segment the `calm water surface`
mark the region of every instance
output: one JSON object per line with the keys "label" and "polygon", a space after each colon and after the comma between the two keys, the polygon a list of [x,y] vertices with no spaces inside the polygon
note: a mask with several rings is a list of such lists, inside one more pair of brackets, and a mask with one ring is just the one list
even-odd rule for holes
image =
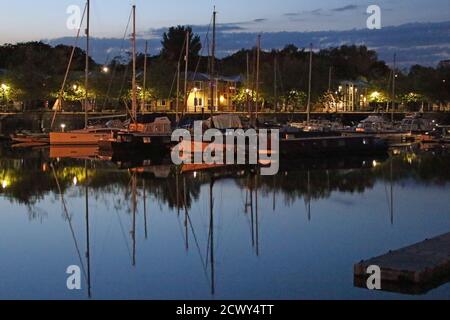
{"label": "calm water surface", "polygon": [[[421,296],[369,291],[355,287],[353,283],[353,265],[358,262],[450,231],[450,154],[441,150],[430,152],[405,150],[386,159],[343,159],[285,165],[276,177],[260,177],[249,169],[232,169],[180,174],[169,166],[132,165],[95,160],[51,159],[47,150],[24,153],[2,148],[0,159],[0,299],[105,299],[387,299],[450,298],[450,284],[444,284]],[[69,291],[66,286],[66,268],[71,265],[79,265],[82,271],[82,291]]]}

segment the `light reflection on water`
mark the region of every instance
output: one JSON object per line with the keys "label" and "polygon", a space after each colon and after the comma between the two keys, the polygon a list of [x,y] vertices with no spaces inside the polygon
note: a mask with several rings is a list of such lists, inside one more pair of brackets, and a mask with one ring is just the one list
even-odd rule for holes
{"label": "light reflection on water", "polygon": [[[421,241],[450,231],[450,211],[449,207],[450,155],[445,152],[405,152],[387,159],[333,159],[286,164],[276,177],[260,177],[250,168],[218,169],[207,172],[190,172],[183,174],[170,166],[136,167],[124,169],[113,163],[88,160],[50,160],[46,150],[24,156],[9,150],[2,150],[0,176],[2,183],[0,191],[0,298],[84,299],[90,297],[100,299],[345,299],[417,298],[413,296],[363,290],[353,287],[353,264],[361,260]],[[68,265],[79,265],[83,270],[82,291],[69,291],[66,287]],[[420,298],[449,298],[450,285],[445,284]]]}

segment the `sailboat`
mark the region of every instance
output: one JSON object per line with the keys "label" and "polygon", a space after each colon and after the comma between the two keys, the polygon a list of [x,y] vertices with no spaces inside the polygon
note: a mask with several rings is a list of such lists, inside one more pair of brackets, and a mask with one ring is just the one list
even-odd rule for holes
{"label": "sailboat", "polygon": [[170,150],[172,129],[171,122],[167,117],[155,115],[142,115],[138,118],[137,105],[136,63],[136,5],[132,5],[133,26],[132,39],[132,62],[133,66],[132,87],[132,109],[131,113],[132,121],[126,130],[119,130],[113,134],[102,137],[97,141],[99,145],[100,152],[102,156],[119,155],[124,155],[129,156],[136,153],[140,154],[157,155],[164,154]]}
{"label": "sailboat", "polygon": [[[89,65],[90,31],[90,0],[87,0],[86,7],[87,22],[86,25],[86,48],[85,71],[85,97],[84,102],[85,124],[85,129],[73,130],[65,132],[63,127],[61,132],[50,132],[49,136],[50,138],[50,145],[94,145],[98,144],[99,140],[110,137],[114,132],[120,129],[108,128],[104,127],[98,128],[88,128],[88,111],[89,101],[88,97],[89,91],[88,92],[89,78]],[[62,98],[60,97],[57,102],[57,105],[60,106]]]}

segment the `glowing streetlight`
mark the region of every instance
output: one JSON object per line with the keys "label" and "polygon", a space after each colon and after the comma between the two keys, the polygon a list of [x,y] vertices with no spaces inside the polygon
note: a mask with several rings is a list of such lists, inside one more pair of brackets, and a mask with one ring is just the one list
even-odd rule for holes
{"label": "glowing streetlight", "polygon": [[77,90],[78,88],[79,87],[75,84],[72,86],[73,90]]}
{"label": "glowing streetlight", "polygon": [[109,72],[109,68],[106,66],[105,65],[102,69],[103,74],[104,73],[108,73]]}
{"label": "glowing streetlight", "polygon": [[63,133],[65,131],[66,125],[67,124],[61,124],[60,126]]}
{"label": "glowing streetlight", "polygon": [[378,99],[380,97],[380,93],[378,91],[374,91],[374,92],[370,94],[371,99]]}

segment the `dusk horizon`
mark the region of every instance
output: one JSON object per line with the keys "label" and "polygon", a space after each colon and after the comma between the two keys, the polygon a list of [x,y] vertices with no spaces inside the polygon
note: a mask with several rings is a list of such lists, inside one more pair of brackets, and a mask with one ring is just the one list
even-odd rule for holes
{"label": "dusk horizon", "polygon": [[[362,302],[372,316],[375,309],[385,312],[379,300],[450,300],[450,0],[163,0],[0,0],[0,300],[80,300],[143,301],[124,308],[104,303],[102,310],[128,312],[142,306],[147,314],[179,319],[291,319],[292,315],[325,310],[336,316],[336,308],[344,307],[346,313],[365,317],[352,306]],[[411,304],[402,310],[415,311]]]}

